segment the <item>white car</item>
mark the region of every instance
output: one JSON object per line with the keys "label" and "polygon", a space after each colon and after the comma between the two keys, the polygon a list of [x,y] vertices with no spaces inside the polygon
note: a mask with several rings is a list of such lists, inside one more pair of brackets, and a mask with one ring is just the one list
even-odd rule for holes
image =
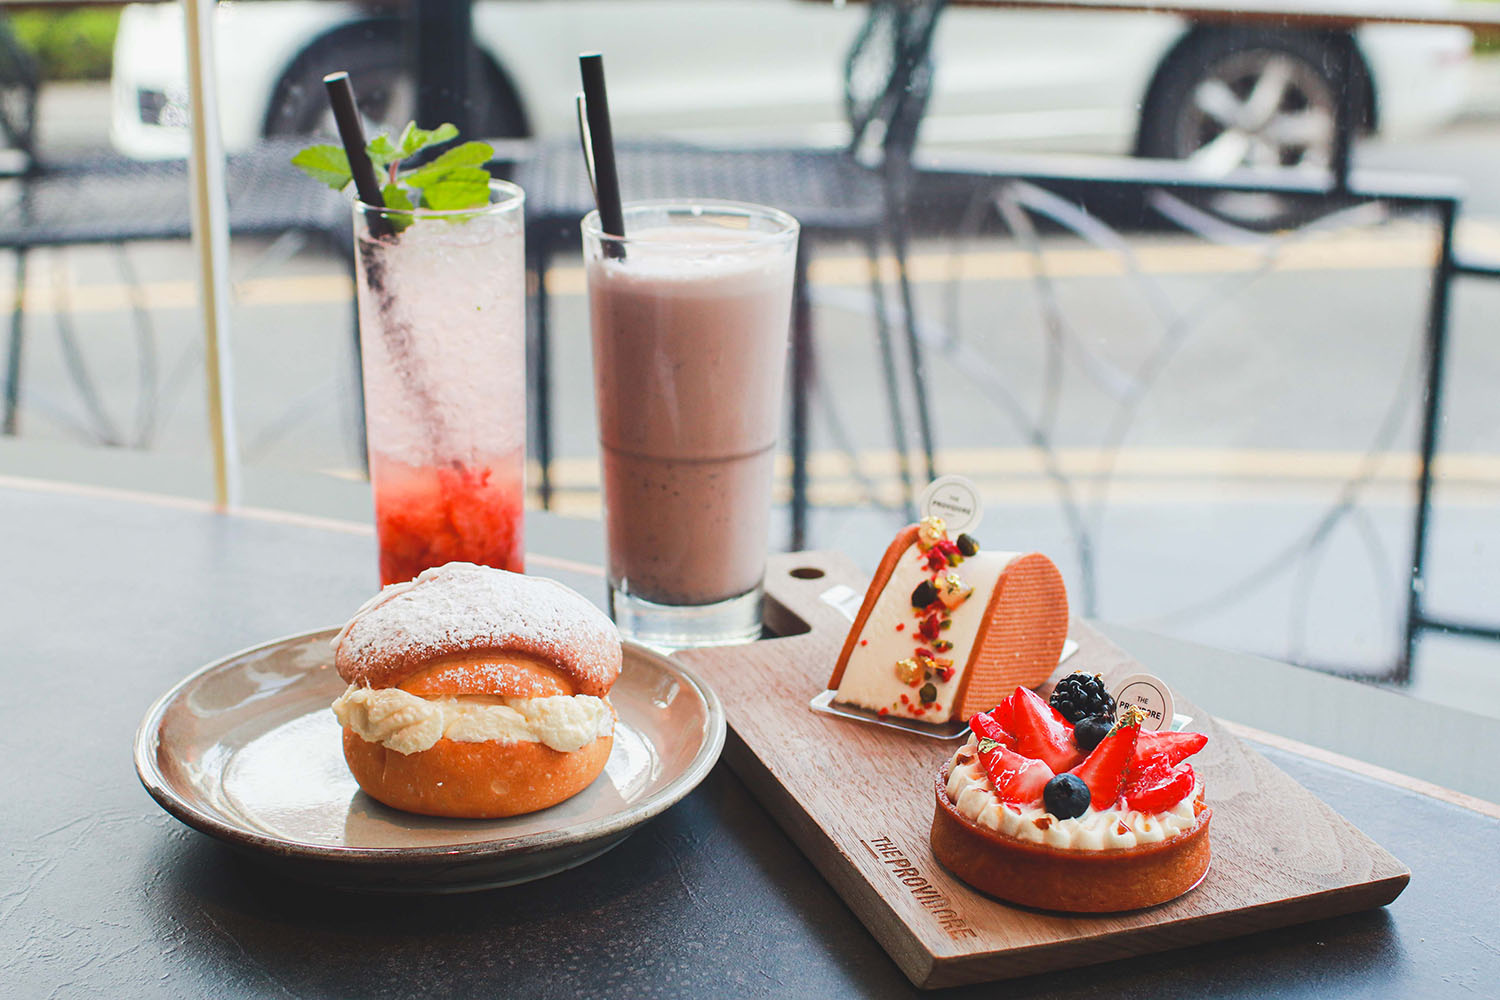
{"label": "white car", "polygon": [[[921,139],[925,149],[1049,149],[1200,158],[1208,165],[1324,163],[1330,153],[1337,81],[1332,36],[1245,26],[1200,27],[1165,15],[1094,12],[1021,11],[954,6],[942,14],[935,45],[936,83]],[[864,5],[785,0],[477,0],[473,31],[482,54],[478,92],[480,132],[493,137],[573,135],[578,51],[605,51],[616,133],[661,135],[717,143],[790,142],[835,145],[842,140],[842,56],[865,15]],[[264,0],[218,4],[218,62],[223,139],[230,152],[247,148],[263,136],[332,132],[320,77],[334,69],[349,69],[370,118],[399,123],[412,116],[413,89],[403,64],[403,26],[397,17],[357,3]],[[1445,27],[1369,26],[1354,34],[1366,128],[1391,135],[1429,128],[1451,119],[1463,102],[1472,37],[1465,29]],[[121,17],[114,55],[112,138],[119,151],[140,158],[183,156],[187,148],[184,39],[180,4],[127,5]]]}

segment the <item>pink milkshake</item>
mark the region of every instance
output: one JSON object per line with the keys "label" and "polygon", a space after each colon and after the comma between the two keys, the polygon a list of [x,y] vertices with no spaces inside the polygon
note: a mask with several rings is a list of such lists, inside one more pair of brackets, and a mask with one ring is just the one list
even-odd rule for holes
{"label": "pink milkshake", "polygon": [[616,619],[626,634],[665,646],[753,640],[759,633],[759,601],[767,548],[771,477],[779,429],[797,227],[789,215],[752,206],[705,202],[690,206],[646,203],[626,206],[626,240],[603,238],[592,213],[584,222],[612,604]]}

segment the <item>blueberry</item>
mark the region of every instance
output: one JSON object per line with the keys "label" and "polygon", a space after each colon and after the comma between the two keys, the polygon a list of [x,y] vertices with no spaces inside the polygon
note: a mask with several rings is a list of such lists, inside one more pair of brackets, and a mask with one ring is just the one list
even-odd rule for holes
{"label": "blueberry", "polygon": [[1070,773],[1064,773],[1049,780],[1044,788],[1044,803],[1048,812],[1060,819],[1067,819],[1081,816],[1088,808],[1091,802],[1091,794],[1088,787],[1082,779]]}
{"label": "blueberry", "polygon": [[964,557],[973,557],[979,550],[979,544],[974,538],[966,533],[959,535],[956,541],[957,548]]}
{"label": "blueberry", "polygon": [[1086,753],[1091,751],[1101,742],[1111,729],[1112,723],[1110,719],[1099,717],[1090,717],[1079,720],[1076,724],[1074,730],[1074,741],[1078,748]]}
{"label": "blueberry", "polygon": [[914,589],[911,600],[914,607],[919,608],[925,608],[938,599],[938,593],[934,585],[929,581],[924,580]]}

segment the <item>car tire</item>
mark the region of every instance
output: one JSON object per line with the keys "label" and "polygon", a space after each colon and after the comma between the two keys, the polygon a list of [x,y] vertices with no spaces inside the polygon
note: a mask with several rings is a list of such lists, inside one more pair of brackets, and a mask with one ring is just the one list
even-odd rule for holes
{"label": "car tire", "polygon": [[[1264,29],[1201,30],[1187,35],[1163,62],[1144,102],[1136,151],[1139,156],[1197,161],[1211,177],[1241,166],[1326,168],[1331,161],[1339,92],[1340,45],[1352,44],[1346,37]],[[1280,226],[1317,214],[1315,207],[1267,195],[1219,195],[1211,199],[1213,209],[1240,222],[1263,228]],[[1349,83],[1358,88],[1360,121],[1364,121],[1368,87],[1361,64],[1361,79]]]}
{"label": "car tire", "polygon": [[[415,88],[407,69],[400,22],[375,20],[345,26],[317,38],[293,61],[276,86],[264,120],[264,136],[321,136],[333,138],[337,135],[322,82],[323,75],[336,69],[348,70],[368,132],[398,130],[415,116]],[[486,55],[480,56],[472,92],[474,105],[472,133],[477,137],[494,138],[518,137],[527,135],[526,119],[510,83]]]}

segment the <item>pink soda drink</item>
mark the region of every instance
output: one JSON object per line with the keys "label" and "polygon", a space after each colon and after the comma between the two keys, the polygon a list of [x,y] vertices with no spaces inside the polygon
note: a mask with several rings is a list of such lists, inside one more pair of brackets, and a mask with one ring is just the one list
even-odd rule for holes
{"label": "pink soda drink", "polygon": [[409,580],[425,569],[452,561],[467,561],[519,572],[524,566],[525,387],[523,194],[516,186],[493,181],[489,207],[465,210],[400,212],[355,205],[359,324],[369,458],[382,585]]}

